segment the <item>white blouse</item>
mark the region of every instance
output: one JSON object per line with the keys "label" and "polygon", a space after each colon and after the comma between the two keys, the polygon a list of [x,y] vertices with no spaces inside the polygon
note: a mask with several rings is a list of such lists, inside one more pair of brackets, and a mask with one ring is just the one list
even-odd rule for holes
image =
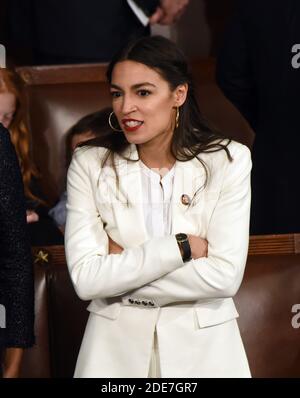
{"label": "white blouse", "polygon": [[158,171],[160,170],[155,171],[147,167],[144,163],[140,161],[142,172],[142,182],[143,208],[144,218],[147,231],[151,238],[160,237],[171,234],[171,218],[170,205],[172,196],[175,168],[175,164],[162,178]]}

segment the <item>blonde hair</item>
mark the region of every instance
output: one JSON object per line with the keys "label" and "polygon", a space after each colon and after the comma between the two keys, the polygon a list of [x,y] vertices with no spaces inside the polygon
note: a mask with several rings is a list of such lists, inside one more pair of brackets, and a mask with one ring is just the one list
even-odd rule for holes
{"label": "blonde hair", "polygon": [[16,151],[18,157],[23,179],[25,195],[28,197],[41,203],[44,203],[30,191],[30,183],[33,177],[39,177],[39,174],[31,158],[30,149],[31,151],[31,146],[30,133],[27,124],[24,111],[25,107],[24,103],[25,101],[24,97],[23,82],[20,76],[14,71],[4,68],[0,68],[0,93],[10,93],[14,95],[16,100],[16,110],[9,128],[11,139]]}

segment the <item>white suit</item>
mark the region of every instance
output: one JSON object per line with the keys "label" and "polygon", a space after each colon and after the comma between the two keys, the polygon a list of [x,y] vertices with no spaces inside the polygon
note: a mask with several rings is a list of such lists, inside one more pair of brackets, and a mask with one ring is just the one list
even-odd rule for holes
{"label": "white suit", "polygon": [[[202,189],[205,179],[205,170],[197,158],[187,162],[176,161],[172,201],[172,235],[149,240],[144,223],[141,182],[140,162],[124,160],[116,156],[116,171],[119,177],[119,184],[111,167],[101,168],[101,162],[106,153],[105,148],[81,148],[76,150],[68,173],[68,210],[65,240],[67,260],[73,284],[79,296],[84,300],[92,300],[88,308],[90,315],[76,366],[75,377],[147,377],[155,327],[157,332],[162,377],[250,377],[250,372],[236,320],[238,314],[232,299],[239,287],[243,276],[247,255],[249,235],[250,185],[251,158],[249,150],[244,146],[232,141],[229,148],[233,161],[229,161],[224,150],[201,155],[209,169],[208,184]],[[209,240],[208,257],[183,263],[174,234],[180,232],[198,236]],[[125,249],[120,255],[108,255],[108,236]],[[131,145],[125,155],[133,160],[138,158],[135,145]],[[183,193],[193,199],[191,206],[184,205],[181,200]]]}

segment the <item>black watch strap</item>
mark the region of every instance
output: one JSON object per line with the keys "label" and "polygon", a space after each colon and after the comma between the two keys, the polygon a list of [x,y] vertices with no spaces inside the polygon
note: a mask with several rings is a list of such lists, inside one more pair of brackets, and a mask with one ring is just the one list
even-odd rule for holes
{"label": "black watch strap", "polygon": [[182,258],[184,262],[189,261],[191,258],[191,250],[189,242],[188,237],[186,234],[180,233],[175,235],[181,252],[182,254]]}

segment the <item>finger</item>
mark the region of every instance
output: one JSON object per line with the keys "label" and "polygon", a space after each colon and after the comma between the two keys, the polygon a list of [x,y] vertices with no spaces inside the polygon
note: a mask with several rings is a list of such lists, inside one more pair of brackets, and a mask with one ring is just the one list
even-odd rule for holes
{"label": "finger", "polygon": [[165,14],[161,7],[158,7],[152,16],[150,17],[149,22],[152,25],[160,22],[160,21],[164,16]]}
{"label": "finger", "polygon": [[164,14],[164,17],[160,19],[158,23],[162,25],[170,25],[174,22],[175,18],[175,15],[173,14]]}
{"label": "finger", "polygon": [[176,22],[181,18],[185,11],[185,9],[183,9],[179,11],[174,18],[174,22]]}

